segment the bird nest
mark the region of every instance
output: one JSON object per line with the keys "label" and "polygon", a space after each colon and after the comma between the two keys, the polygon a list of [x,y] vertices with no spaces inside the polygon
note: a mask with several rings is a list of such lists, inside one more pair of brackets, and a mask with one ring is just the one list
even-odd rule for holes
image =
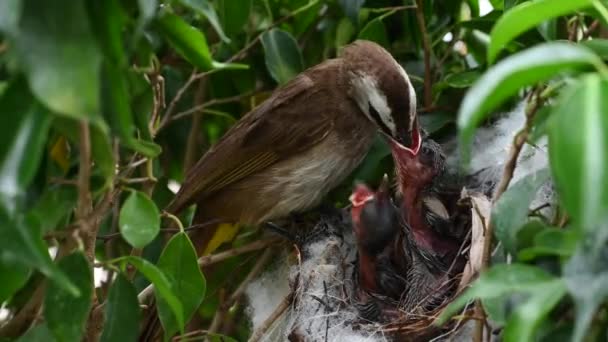
{"label": "bird nest", "polygon": [[[366,319],[362,311],[367,309],[361,305],[361,291],[357,291],[356,247],[347,210],[338,214],[322,216],[313,226],[312,231],[319,234],[306,233],[306,238],[294,245],[295,257],[290,265],[274,272],[273,279],[267,279],[264,286],[254,284],[248,295],[252,300],[266,290],[269,296],[283,299],[275,310],[269,316],[267,305],[278,300],[257,300],[257,306],[252,304],[251,315],[266,313],[267,319],[253,319],[255,331],[251,340],[282,341],[333,341],[438,340],[455,334],[463,324],[455,321],[443,326],[436,325],[435,321],[448,304],[474,280],[482,266],[487,228],[491,207],[489,199],[484,195],[463,190],[459,202],[466,205],[470,218],[470,226],[460,252],[466,261],[462,270],[447,277],[444,282],[427,292],[431,294],[436,290],[440,300],[431,308],[422,304],[405,306],[401,303],[375,294],[363,294],[365,302],[373,301],[378,312],[374,320]],[[288,293],[270,289],[279,279],[289,279]],[[445,287],[450,287],[451,291],[445,291]],[[266,306],[263,311],[260,306]]]}

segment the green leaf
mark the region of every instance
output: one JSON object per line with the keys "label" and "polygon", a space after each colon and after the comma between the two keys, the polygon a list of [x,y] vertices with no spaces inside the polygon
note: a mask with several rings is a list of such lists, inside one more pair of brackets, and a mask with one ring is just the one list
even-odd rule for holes
{"label": "green leaf", "polygon": [[448,75],[444,80],[450,87],[455,88],[468,88],[480,77],[481,73],[477,70],[471,70],[463,72]]}
{"label": "green leaf", "polygon": [[79,293],[78,289],[57,266],[51,259],[48,253],[48,247],[42,239],[40,229],[40,223],[32,216],[27,217],[21,213],[10,216],[6,208],[0,207],[0,260],[5,263],[16,264],[18,263],[26,266],[35,268],[65,290],[75,295]]}
{"label": "green leaf", "polygon": [[386,48],[389,46],[388,38],[385,26],[382,20],[382,17],[378,17],[368,22],[358,35],[358,39],[368,40],[373,41],[381,45]]}
{"label": "green leaf", "polygon": [[526,2],[516,6],[504,13],[496,23],[491,33],[491,39],[488,51],[488,62],[493,63],[499,53],[509,42],[522,33],[533,28],[546,20],[569,14],[575,11],[592,5],[593,0],[536,0],[538,1]]}
{"label": "green leaf", "polygon": [[77,196],[77,189],[71,185],[61,185],[53,186],[54,185],[48,187],[30,211],[30,215],[34,215],[41,224],[41,232],[45,233],[55,229],[64,218],[71,213],[76,206]]}
{"label": "green leaf", "polygon": [[4,0],[0,2],[0,30],[8,35],[15,35],[17,31],[18,27],[18,23],[21,15],[23,5],[21,0]]}
{"label": "green leaf", "polygon": [[534,290],[530,291],[530,295],[525,301],[515,308],[515,310],[507,321],[504,329],[503,336],[505,342],[534,341],[536,337],[534,333],[539,326],[541,321],[546,318],[552,309],[556,306],[566,293],[566,285],[562,279],[556,279],[551,281],[542,283],[542,286],[537,286]]}
{"label": "green leaf", "polygon": [[129,244],[136,248],[142,248],[152,241],[158,234],[160,230],[160,214],[158,209],[154,203],[145,193],[137,191],[132,191],[120,210],[119,219],[119,228],[122,236]]}
{"label": "green leaf", "polygon": [[554,256],[569,257],[573,254],[580,238],[578,230],[560,229],[553,227],[548,227],[537,234],[534,238],[534,243],[531,247],[520,250],[518,254],[518,259],[522,261],[528,261],[541,256],[551,255]]}
{"label": "green leaf", "polygon": [[[197,256],[194,247],[191,242],[186,233],[181,232],[172,237],[161,254],[157,264],[160,270],[164,272],[171,284],[171,288],[181,302],[183,311],[183,316],[185,323],[189,320],[202,302],[205,295],[206,287],[206,283],[197,261]],[[168,303],[158,296],[158,312],[165,331],[165,336],[169,337],[179,330],[184,329],[178,325]]]}
{"label": "green leaf", "polygon": [[135,137],[136,131],[133,115],[130,105],[130,101],[127,82],[125,78],[124,73],[121,69],[105,62],[104,67],[102,87],[102,96],[104,100],[103,110],[105,115],[110,123],[112,128],[120,137],[122,143],[136,151],[153,158],[159,155],[161,151],[161,147],[153,142],[141,140]]}
{"label": "green leaf", "polygon": [[211,54],[209,50],[205,36],[202,32],[187,23],[178,16],[165,10],[161,12],[156,21],[159,27],[167,40],[180,56],[196,67],[202,70],[209,70],[213,68]]}
{"label": "green leaf", "polygon": [[51,117],[47,110],[40,105],[31,95],[28,90],[27,85],[23,80],[19,79],[11,84],[0,99],[0,105],[4,116],[3,123],[0,127],[0,185],[0,202],[9,212],[13,212],[17,206],[17,198],[25,193],[26,188],[30,184],[38,169],[43,152],[51,121]]}
{"label": "green leaf", "polygon": [[481,274],[471,287],[447,306],[438,319],[437,324],[443,324],[460,309],[473,299],[478,298],[482,299],[491,298],[496,298],[516,292],[525,292],[533,291],[547,284],[552,283],[555,279],[547,272],[537,267],[521,264],[498,264]]}
{"label": "green leaf", "polygon": [[549,126],[549,150],[550,162],[557,189],[564,206],[574,221],[586,231],[600,229],[602,224],[608,217],[608,142],[608,116],[604,114],[608,111],[608,100],[605,95],[608,91],[608,81],[595,74],[584,77],[567,88],[563,93],[553,113]]}
{"label": "green leaf", "polygon": [[338,49],[350,42],[351,38],[356,30],[355,26],[350,20],[346,18],[342,18],[339,22],[337,26],[336,33],[336,40],[335,45],[337,50]]}
{"label": "green leaf", "polygon": [[[106,178],[107,183],[111,181],[115,174],[115,166],[111,144],[108,130],[105,125],[89,125],[91,142],[91,150],[92,158],[97,167]],[[69,118],[57,118],[54,122],[53,126],[65,136],[74,144],[79,145],[79,122]]]}
{"label": "green leaf", "polygon": [[99,113],[99,76],[101,57],[88,21],[83,0],[50,0],[41,2],[36,0],[23,0],[23,13],[20,23],[20,29],[14,43],[19,59],[33,92],[39,100],[55,112],[77,118],[93,118]]}
{"label": "green leaf", "polygon": [[238,1],[230,0],[218,0],[217,2],[218,14],[225,33],[229,36],[233,36],[243,32],[244,27],[249,18],[252,5],[252,0],[242,0]]}
{"label": "green leaf", "polygon": [[0,303],[3,303],[11,297],[14,293],[24,285],[29,277],[30,273],[29,269],[21,264],[11,263],[6,263],[0,260],[0,273],[2,276],[2,282],[0,282]]}
{"label": "green leaf", "polygon": [[16,340],[16,342],[38,342],[42,341],[47,342],[52,342],[56,341],[56,340],[49,329],[47,323],[42,323],[28,330],[26,333]]}
{"label": "green leaf", "polygon": [[206,0],[180,0],[181,3],[195,11],[201,15],[205,16],[220,38],[220,39],[226,43],[230,43],[230,39],[226,36],[219,21],[217,14],[213,6]]}
{"label": "green leaf", "polygon": [[108,0],[101,1],[91,0],[87,0],[87,8],[90,21],[93,28],[93,32],[96,36],[105,57],[115,65],[120,66],[126,66],[127,61],[127,57],[125,53],[125,48],[122,39],[122,31],[127,19],[123,10],[118,0]]}
{"label": "green leaf", "polygon": [[605,39],[595,38],[591,40],[586,40],[579,43],[580,44],[587,48],[588,48],[593,51],[604,60],[608,60],[608,39]]}
{"label": "green leaf", "polygon": [[110,288],[106,304],[104,328],[101,338],[101,342],[107,342],[122,341],[126,342],[133,341],[137,341],[139,333],[138,329],[140,318],[140,309],[136,291],[131,283],[122,273],[118,273],[116,279]]}
{"label": "green leaf", "polygon": [[575,306],[575,326],[571,341],[583,341],[589,327],[593,320],[598,309],[608,296],[608,255],[605,248],[606,236],[608,226],[604,223],[601,228],[596,231],[587,234],[586,239],[582,240],[575,254],[564,267],[563,271],[565,280],[570,294],[573,297]]}
{"label": "green leaf", "polygon": [[92,271],[86,257],[80,252],[76,252],[61,259],[58,264],[60,269],[64,272],[69,275],[70,279],[80,291],[80,295],[77,297],[52,283],[47,287],[44,305],[44,316],[48,325],[50,330],[58,341],[80,341],[82,337],[92,303],[93,279]]}
{"label": "green leaf", "polygon": [[447,125],[454,122],[455,118],[453,113],[443,112],[434,112],[426,114],[419,116],[421,126],[428,132],[426,133],[432,134],[436,132]]}
{"label": "green leaf", "polygon": [[588,66],[594,66],[602,71],[606,69],[601,60],[589,50],[576,45],[560,42],[553,42],[539,45],[504,59],[486,72],[469,90],[462,102],[459,112],[458,118],[459,136],[464,160],[468,160],[468,148],[475,129],[489,114],[493,110],[520,89],[525,86],[548,79],[562,72]]}
{"label": "green leaf", "polygon": [[261,40],[265,54],[265,61],[267,68],[271,75],[279,84],[283,84],[292,79],[303,70],[304,66],[302,56],[296,41],[288,32],[278,29],[273,29],[262,34]]}
{"label": "green leaf", "polygon": [[149,280],[154,286],[156,298],[162,298],[163,301],[166,302],[171,309],[177,321],[178,327],[183,327],[185,323],[183,313],[182,304],[172,289],[171,283],[162,271],[154,265],[142,258],[131,256],[126,256],[114,260],[114,262],[127,262],[131,264]]}
{"label": "green leaf", "polygon": [[490,2],[492,6],[495,10],[502,10],[504,7],[504,0],[490,0]]}
{"label": "green leaf", "polygon": [[512,185],[508,189],[499,199],[495,205],[492,214],[492,221],[494,224],[496,237],[503,243],[506,250],[511,253],[515,253],[517,249],[517,234],[527,220],[530,204],[541,185],[548,181],[550,174],[548,169],[543,169],[527,176]]}
{"label": "green leaf", "polygon": [[359,12],[361,8],[365,2],[365,0],[338,0],[339,3],[347,17],[353,21],[353,23],[357,24],[358,22]]}

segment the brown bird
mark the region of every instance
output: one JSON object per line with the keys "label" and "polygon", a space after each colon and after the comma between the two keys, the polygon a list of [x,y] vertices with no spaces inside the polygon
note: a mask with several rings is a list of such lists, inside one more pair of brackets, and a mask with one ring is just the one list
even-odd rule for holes
{"label": "brown bird", "polygon": [[[317,206],[324,196],[350,174],[365,156],[378,130],[392,142],[392,147],[415,155],[419,148],[420,138],[416,113],[416,96],[407,74],[386,50],[373,42],[357,41],[344,48],[340,57],[328,60],[303,72],[291,81],[274,91],[271,97],[243,117],[188,171],[185,181],[167,210],[176,214],[192,204],[198,204],[192,224],[203,223],[212,219],[251,224],[258,224]],[[217,226],[199,230],[192,238],[200,253],[217,230]]]}

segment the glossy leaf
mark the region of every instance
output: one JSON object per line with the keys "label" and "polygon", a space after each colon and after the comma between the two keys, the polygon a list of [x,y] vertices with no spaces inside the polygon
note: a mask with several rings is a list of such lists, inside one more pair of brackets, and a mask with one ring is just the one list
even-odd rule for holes
{"label": "glossy leaf", "polygon": [[[115,176],[115,166],[111,144],[108,130],[105,125],[99,125],[94,124],[89,125],[91,140],[91,148],[92,158],[96,165],[108,182]],[[65,136],[75,145],[79,144],[79,122],[75,120],[67,118],[57,118],[54,122],[54,128],[61,132]]]}
{"label": "glossy leaf", "polygon": [[17,30],[18,24],[22,10],[22,0],[5,0],[0,2],[0,31],[1,31],[9,35],[14,35]]}
{"label": "glossy leaf", "polygon": [[0,259],[4,262],[14,264],[18,263],[26,266],[35,268],[54,282],[58,286],[74,295],[78,294],[79,290],[57,266],[50,257],[47,246],[42,239],[40,228],[40,223],[32,216],[27,217],[21,213],[14,215],[9,215],[5,208],[0,205]]}
{"label": "glossy leaf", "polygon": [[608,144],[608,100],[605,95],[608,91],[608,81],[595,74],[584,77],[565,90],[552,116],[549,128],[549,150],[550,162],[557,188],[564,206],[575,222],[587,231],[600,229],[601,225],[608,217]]}
{"label": "glossy leaf", "polygon": [[126,256],[114,260],[114,262],[120,262],[122,261],[127,262],[134,266],[140,273],[154,285],[154,290],[156,298],[162,298],[163,301],[166,302],[172,311],[179,327],[183,327],[185,322],[183,313],[182,304],[178,297],[172,289],[171,283],[163,272],[153,264],[141,258],[132,256]]}
{"label": "glossy leaf", "polygon": [[93,0],[87,0],[87,8],[93,32],[96,36],[102,50],[106,58],[114,64],[120,66],[126,66],[127,58],[123,44],[122,37],[122,31],[127,19],[118,0],[97,1]]}
{"label": "glossy leaf", "polygon": [[336,49],[338,49],[345,45],[349,42],[356,31],[354,24],[350,20],[346,18],[342,18],[338,23],[336,31]]}
{"label": "glossy leaf", "polygon": [[76,252],[61,259],[58,264],[60,269],[64,272],[69,275],[70,279],[79,290],[80,293],[78,297],[51,283],[46,290],[44,305],[44,316],[48,325],[50,330],[58,341],[81,341],[92,304],[93,278],[92,271],[86,257],[80,252]]}
{"label": "glossy leaf", "polygon": [[55,112],[77,118],[90,118],[96,116],[99,111],[99,76],[101,55],[91,31],[83,0],[50,0],[40,2],[36,0],[23,0],[23,10],[19,33],[14,42],[19,59],[33,92],[39,100]]}
{"label": "glossy leaf", "polygon": [[546,20],[571,13],[575,11],[592,5],[593,0],[536,0],[538,1],[526,2],[516,6],[504,13],[496,23],[491,33],[491,38],[490,45],[488,49],[488,61],[493,64],[499,52],[512,40],[522,33],[533,28]]}
{"label": "glossy leaf", "polygon": [[540,256],[553,256],[570,257],[574,252],[580,238],[579,233],[575,230],[569,230],[552,227],[547,227],[546,229],[538,233],[534,238],[534,244],[530,247],[520,250],[518,254],[518,259],[522,261],[532,260]]}
{"label": "glossy leaf", "polygon": [[[172,290],[182,303],[184,321],[188,321],[196,311],[205,296],[206,287],[206,283],[197,261],[197,256],[194,247],[191,242],[186,233],[181,232],[173,236],[166,246],[161,254],[157,264],[160,270],[166,275],[170,282]],[[167,337],[171,336],[180,329],[168,304],[162,297],[158,297],[158,312]]]}
{"label": "glossy leaf", "polygon": [[535,336],[535,332],[543,319],[545,319],[552,309],[556,306],[566,293],[566,286],[562,279],[557,279],[544,283],[531,291],[529,297],[515,309],[508,320],[504,329],[503,336],[505,342],[533,341]]}
{"label": "glossy leaf", "polygon": [[434,112],[426,114],[419,116],[421,126],[428,132],[426,133],[432,134],[436,132],[447,125],[454,122],[455,118],[453,113],[443,112]]}
{"label": "glossy leaf", "polygon": [[575,306],[575,324],[571,341],[583,341],[589,327],[593,320],[597,310],[608,297],[608,255],[606,252],[605,244],[608,236],[607,232],[608,226],[605,222],[601,228],[596,231],[587,234],[588,239],[582,240],[575,254],[565,265],[563,271],[565,280],[569,293],[573,297]]}
{"label": "glossy leaf", "polygon": [[152,142],[142,140],[136,138],[136,128],[130,105],[130,101],[127,82],[121,69],[108,63],[104,63],[103,74],[102,91],[104,102],[104,113],[110,123],[112,129],[121,137],[121,142],[146,156],[155,157],[161,152],[161,147]]}
{"label": "glossy leaf", "polygon": [[0,130],[0,204],[11,212],[15,210],[18,196],[23,195],[36,173],[42,157],[51,121],[51,114],[45,109],[33,98],[28,90],[27,85],[22,79],[12,83],[0,99],[0,108],[2,108],[4,118]]}
{"label": "glossy leaf", "polygon": [[214,8],[210,2],[206,0],[180,0],[181,3],[195,11],[201,15],[205,16],[213,28],[217,33],[221,40],[227,43],[230,43],[230,39],[226,36],[219,21],[217,14]]}
{"label": "glossy leaf", "polygon": [[471,287],[450,304],[446,308],[439,317],[437,324],[442,324],[470,301],[476,298],[495,298],[516,292],[534,291],[555,280],[550,274],[538,267],[520,264],[498,264],[481,274]]}
{"label": "glossy leaf", "polygon": [[580,44],[587,48],[588,48],[593,51],[603,59],[608,61],[608,39],[604,39],[596,38],[598,39],[586,40],[579,43]]}
{"label": "glossy leaf", "polygon": [[101,342],[125,341],[123,342],[136,341],[140,332],[134,327],[138,327],[141,314],[136,290],[128,279],[121,273],[118,274],[109,291],[108,298],[106,303],[104,329],[101,338]]}
{"label": "glossy leaf", "polygon": [[373,41],[381,45],[387,49],[389,44],[386,29],[381,17],[379,17],[372,20],[368,23],[365,26],[360,32],[358,36],[358,39],[368,40]]}
{"label": "glossy leaf", "polygon": [[530,85],[550,78],[560,73],[585,67],[595,67],[601,70],[605,70],[603,63],[596,55],[587,49],[576,45],[559,42],[541,44],[505,59],[490,69],[470,88],[462,102],[459,112],[458,118],[459,136],[464,159],[468,159],[468,146],[476,127],[498,106],[524,86]]}
{"label": "glossy leaf", "polygon": [[358,21],[359,12],[361,8],[365,2],[365,0],[338,0],[339,3],[347,17],[351,19],[355,24],[359,22]]}
{"label": "glossy leaf", "polygon": [[250,15],[252,4],[252,0],[242,0],[238,1],[230,0],[218,0],[217,3],[218,15],[222,24],[224,31],[228,36],[232,36],[241,33]]}
{"label": "glossy leaf", "polygon": [[124,203],[120,211],[119,218],[119,226],[121,234],[125,240],[135,248],[142,248],[152,241],[158,234],[160,230],[160,214],[156,205],[145,193],[133,190]]}
{"label": "glossy leaf", "polygon": [[213,68],[212,59],[205,36],[202,32],[187,23],[178,16],[167,11],[162,11],[157,18],[157,23],[162,32],[175,51],[194,66],[203,70],[208,70]]}
{"label": "glossy leaf", "polygon": [[466,88],[471,86],[480,76],[480,72],[476,70],[466,71],[461,73],[451,74],[447,76],[444,81],[452,88]]}
{"label": "glossy leaf", "polygon": [[288,32],[278,29],[272,29],[262,35],[261,40],[264,49],[266,66],[270,74],[279,84],[283,84],[290,80],[302,71],[304,67],[302,56],[295,40]]}
{"label": "glossy leaf", "polygon": [[34,206],[30,211],[30,215],[36,216],[41,225],[41,232],[45,233],[54,229],[59,225],[60,221],[73,212],[73,210],[76,206],[77,196],[77,189],[70,185],[61,185],[59,186],[50,186],[41,196]]}
{"label": "glossy leaf", "polygon": [[548,169],[543,169],[527,176],[514,184],[507,189],[495,204],[492,214],[492,221],[494,224],[496,237],[504,244],[506,250],[511,253],[515,253],[517,249],[517,234],[526,221],[528,216],[530,204],[540,187],[549,179],[550,173]]}
{"label": "glossy leaf", "polygon": [[0,282],[0,303],[3,303],[7,300],[19,289],[24,285],[28,279],[30,272],[28,268],[21,264],[13,263],[5,263],[0,260],[0,273],[2,276],[2,282]]}
{"label": "glossy leaf", "polygon": [[47,323],[42,323],[30,329],[24,334],[15,341],[18,342],[38,342],[42,341],[47,342],[52,342],[56,341],[53,335],[49,329]]}

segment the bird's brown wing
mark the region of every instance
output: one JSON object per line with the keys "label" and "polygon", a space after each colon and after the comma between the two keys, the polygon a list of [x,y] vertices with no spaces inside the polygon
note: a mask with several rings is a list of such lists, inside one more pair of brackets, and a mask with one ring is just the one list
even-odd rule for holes
{"label": "bird's brown wing", "polygon": [[316,77],[307,76],[312,72],[317,72],[324,67],[336,67],[336,63],[330,63],[325,66],[321,65],[302,74],[275,92],[269,99],[246,115],[225,134],[223,138],[204,155],[189,172],[177,195],[167,209],[171,212],[178,212],[197,201],[247,176],[255,173],[291,155],[307,149],[323,140],[330,132],[334,124],[333,119],[336,115],[329,115],[325,101],[330,95],[315,81]]}

